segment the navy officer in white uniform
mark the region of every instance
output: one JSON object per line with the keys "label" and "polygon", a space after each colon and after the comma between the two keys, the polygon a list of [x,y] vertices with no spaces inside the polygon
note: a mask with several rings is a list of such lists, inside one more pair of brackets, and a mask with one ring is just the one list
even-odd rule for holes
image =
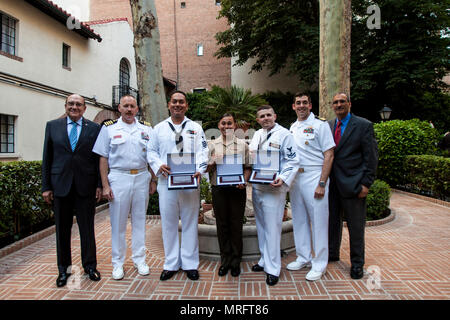
{"label": "navy officer in white uniform", "polygon": [[[167,154],[180,152],[187,153],[195,153],[196,169],[194,178],[199,179],[206,170],[208,161],[208,148],[204,133],[200,125],[184,116],[188,108],[185,92],[177,90],[171,93],[168,103],[168,108],[170,112],[170,117],[155,126],[151,137],[147,156],[149,164],[158,177],[158,191],[165,259],[163,270],[160,277],[162,281],[168,280],[176,274],[180,268],[185,271],[188,278],[192,280],[199,279],[198,267],[199,263],[198,232],[198,218],[200,203],[200,189],[168,190],[168,177],[170,170],[167,164]],[[179,219],[181,219],[182,230],[181,235],[181,246],[179,241],[178,230]]]}
{"label": "navy officer in white uniform", "polygon": [[149,198],[149,193],[156,192],[156,177],[150,169],[149,173],[147,161],[147,146],[152,130],[150,124],[142,121],[138,121],[135,117],[139,110],[135,97],[126,95],[121,98],[118,109],[122,116],[116,120],[107,121],[102,128],[92,151],[100,155],[100,171],[103,188],[103,196],[109,200],[109,205],[111,229],[112,261],[113,268],[112,277],[116,280],[121,280],[124,276],[123,266],[125,261],[127,244],[125,236],[128,217],[131,210],[132,240],[132,260],[140,275],[149,275],[149,268],[146,262],[145,232],[146,224],[146,215]]}
{"label": "navy officer in white uniform", "polygon": [[[328,195],[329,183],[328,179],[333,161],[335,144],[331,130],[325,119],[318,119],[311,111],[312,107],[310,95],[298,92],[294,97],[294,101],[292,107],[297,116],[297,121],[292,124],[290,130],[298,147],[300,162],[299,172],[289,191],[293,220],[294,237],[297,256],[296,260],[287,265],[287,270],[299,270],[307,266],[313,266],[306,276],[309,281],[319,280],[326,271],[328,260]],[[312,258],[312,248],[315,252]]]}
{"label": "navy officer in white uniform", "polygon": [[286,197],[289,187],[297,174],[299,162],[295,143],[291,134],[288,130],[275,122],[276,115],[272,107],[268,105],[262,105],[257,110],[256,119],[262,128],[255,133],[249,146],[250,153],[254,156],[257,150],[268,151],[276,151],[280,153],[280,175],[270,185],[252,184],[252,200],[255,213],[255,217],[258,237],[258,241],[261,257],[258,263],[252,267],[252,271],[256,272],[261,271],[265,271],[267,275],[266,282],[269,285],[275,285],[278,281],[281,268],[281,260],[280,249],[282,225]]}

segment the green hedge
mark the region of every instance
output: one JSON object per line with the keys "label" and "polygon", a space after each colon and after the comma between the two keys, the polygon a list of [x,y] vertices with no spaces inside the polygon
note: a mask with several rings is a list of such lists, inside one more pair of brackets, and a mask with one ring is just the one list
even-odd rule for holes
{"label": "green hedge", "polygon": [[420,193],[430,193],[428,195],[444,200],[450,199],[450,158],[446,158],[441,156],[427,155],[412,155],[406,157],[405,164],[405,168],[408,172],[407,183],[411,190]]}
{"label": "green hedge", "polygon": [[386,181],[390,186],[403,185],[407,177],[407,171],[405,167],[405,157],[409,155],[434,154],[437,152],[437,146],[439,139],[439,134],[437,130],[431,127],[427,121],[421,121],[416,118],[411,120],[394,120],[375,124],[374,128],[376,139],[378,144],[379,158],[377,173],[377,178]]}
{"label": "green hedge", "polygon": [[53,223],[53,214],[50,206],[43,201],[41,190],[41,161],[20,161],[18,162],[12,162],[0,163],[0,238],[3,244],[5,238],[12,237],[16,240],[24,237],[34,232],[38,225]]}
{"label": "green hedge", "polygon": [[152,195],[150,195],[147,211],[147,215],[160,215],[159,208],[159,196],[157,192],[156,192]]}
{"label": "green hedge", "polygon": [[381,180],[375,180],[369,190],[366,201],[367,207],[367,215],[366,220],[376,220],[381,219],[388,215],[389,211],[388,210],[390,202],[391,189],[387,183]]}

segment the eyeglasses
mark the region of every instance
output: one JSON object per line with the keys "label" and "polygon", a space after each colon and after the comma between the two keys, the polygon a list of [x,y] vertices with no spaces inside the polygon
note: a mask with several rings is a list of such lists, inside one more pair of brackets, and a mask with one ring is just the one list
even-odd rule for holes
{"label": "eyeglasses", "polygon": [[70,101],[66,103],[68,104],[66,105],[71,106],[75,106],[79,107],[83,106],[83,103],[71,101]]}
{"label": "eyeglasses", "polygon": [[334,105],[335,105],[339,103],[343,104],[347,102],[346,100],[342,99],[340,100],[336,100],[331,103]]}

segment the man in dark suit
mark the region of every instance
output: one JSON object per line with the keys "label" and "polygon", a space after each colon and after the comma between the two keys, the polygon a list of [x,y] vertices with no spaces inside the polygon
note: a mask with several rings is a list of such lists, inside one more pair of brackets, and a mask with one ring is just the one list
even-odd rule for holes
{"label": "man in dark suit", "polygon": [[42,167],[42,187],[43,197],[46,202],[53,205],[55,218],[57,249],[57,260],[59,275],[56,282],[57,286],[61,287],[65,285],[70,274],[67,269],[71,264],[71,231],[74,213],[76,216],[80,234],[82,265],[91,280],[96,281],[100,280],[100,274],[97,270],[95,235],[94,228],[95,202],[101,200],[101,182],[99,178],[98,157],[92,150],[100,129],[99,125],[82,117],[86,109],[85,99],[76,93],[67,97],[65,104],[66,117],[47,122],[45,134]]}
{"label": "man in dark suit", "polygon": [[329,122],[333,133],[336,145],[334,153],[334,160],[330,177],[329,204],[329,261],[338,261],[342,234],[342,211],[345,215],[350,238],[351,278],[358,279],[363,278],[364,252],[364,234],[366,214],[366,197],[370,187],[374,181],[378,159],[378,150],[372,123],[366,119],[354,115],[350,113],[351,104],[348,96],[342,92],[333,96],[332,106],[337,118]]}

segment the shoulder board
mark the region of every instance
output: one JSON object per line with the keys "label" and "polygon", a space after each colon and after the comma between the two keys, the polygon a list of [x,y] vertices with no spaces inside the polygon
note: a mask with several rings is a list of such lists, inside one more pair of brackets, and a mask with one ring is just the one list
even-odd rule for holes
{"label": "shoulder board", "polygon": [[119,119],[114,119],[116,120],[112,120],[106,121],[103,125],[105,126],[109,126],[116,123],[118,120]]}
{"label": "shoulder board", "polygon": [[317,116],[314,117],[317,119],[323,121],[327,121],[326,118],[321,117]]}
{"label": "shoulder board", "polygon": [[141,120],[139,120],[139,124],[140,123],[146,126],[151,126],[151,124],[149,122]]}

